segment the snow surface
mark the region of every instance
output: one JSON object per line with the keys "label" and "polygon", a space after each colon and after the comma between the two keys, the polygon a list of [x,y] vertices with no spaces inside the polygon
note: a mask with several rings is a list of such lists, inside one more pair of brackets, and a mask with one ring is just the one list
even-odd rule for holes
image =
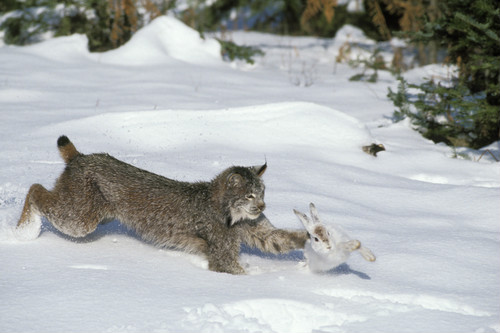
{"label": "snow surface", "polygon": [[[454,159],[450,148],[424,139],[406,122],[392,123],[393,105],[386,99],[387,87],[396,88],[396,80],[382,71],[376,84],[347,81],[360,70],[334,61],[345,40],[356,37],[354,52],[361,54],[375,44],[347,26],[336,39],[287,37],[256,33],[235,32],[232,37],[236,42],[259,46],[266,52],[252,67],[241,62],[225,63],[216,58],[217,46],[212,39],[203,40],[173,17],[161,17],[135,35],[131,41],[120,49],[100,54],[89,54],[84,35],[57,38],[29,47],[0,46],[0,332],[500,332],[500,234],[498,218],[500,198],[500,167],[489,154],[462,149],[472,160]],[[266,186],[267,217],[279,228],[302,228],[291,209],[307,210],[308,203],[314,202],[325,218],[341,225],[375,253],[377,261],[370,264],[354,253],[347,264],[326,274],[312,274],[305,266],[301,250],[277,257],[243,247],[241,261],[249,275],[239,276],[210,272],[202,258],[148,245],[114,220],[81,241],[62,236],[44,219],[40,237],[30,242],[18,242],[12,233],[30,185],[36,182],[50,188],[64,167],[56,148],[57,136],[66,133],[82,153],[106,152],[129,163],[169,177],[185,181],[208,180],[230,165],[256,165],[267,159]],[[361,145],[382,143],[387,149],[375,158],[362,152]],[[413,77],[436,71],[445,75],[448,69],[435,66],[411,71]],[[487,148],[499,157],[500,146],[497,142]]]}

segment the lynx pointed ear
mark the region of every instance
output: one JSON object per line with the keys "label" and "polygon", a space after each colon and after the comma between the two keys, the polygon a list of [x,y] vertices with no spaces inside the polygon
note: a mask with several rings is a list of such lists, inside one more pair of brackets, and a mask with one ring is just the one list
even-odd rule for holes
{"label": "lynx pointed ear", "polygon": [[228,178],[228,183],[230,186],[237,187],[241,186],[243,182],[243,178],[240,174],[236,173],[232,173]]}
{"label": "lynx pointed ear", "polygon": [[256,166],[252,167],[252,170],[256,173],[258,177],[261,177],[263,175],[267,168],[267,161],[264,165],[260,166]]}

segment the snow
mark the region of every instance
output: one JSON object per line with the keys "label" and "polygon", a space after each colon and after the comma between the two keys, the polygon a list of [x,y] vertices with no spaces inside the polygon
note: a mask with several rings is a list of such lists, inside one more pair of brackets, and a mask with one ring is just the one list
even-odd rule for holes
{"label": "snow", "polygon": [[100,60],[106,63],[125,65],[148,65],[164,63],[167,58],[198,64],[213,64],[222,62],[220,55],[220,45],[216,40],[212,39],[205,40],[201,39],[198,32],[191,29],[179,21],[171,17],[166,17],[159,20],[154,20],[149,24],[135,34],[128,43],[117,49],[102,54]]}
{"label": "snow", "polygon": [[[279,36],[235,31],[231,37],[238,43],[260,46],[266,53],[252,66],[237,62],[231,64],[220,61],[214,39],[200,40],[197,34],[172,17],[160,17],[136,34],[128,44],[114,51],[91,55],[86,49],[84,35],[55,38],[29,47],[0,46],[0,295],[0,332],[425,332],[500,332],[500,234],[498,218],[500,191],[500,168],[490,154],[460,148],[471,160],[452,158],[452,149],[423,139],[406,120],[395,124],[390,120],[394,107],[386,97],[388,85],[395,91],[398,81],[382,71],[376,84],[347,81],[358,70],[334,61],[341,45],[333,39]],[[240,261],[249,274],[238,276],[211,272],[202,258],[149,245],[115,221],[99,227],[95,233],[82,240],[71,239],[59,233],[44,219],[39,238],[21,243],[12,234],[30,185],[38,182],[49,189],[64,167],[56,148],[57,137],[65,133],[82,153],[106,152],[122,160],[165,176],[185,181],[208,180],[230,165],[257,165],[266,160],[266,215],[279,228],[303,228],[291,209],[307,211],[308,202],[314,202],[325,220],[334,221],[372,250],[378,259],[372,264],[353,254],[345,265],[325,274],[312,274],[305,265],[302,251],[276,256],[243,247]],[[376,157],[363,153],[360,146],[381,142],[387,148]],[[412,78],[447,69],[435,66],[410,71]],[[373,46],[373,42],[354,32],[357,47]],[[486,147],[498,157],[500,146],[496,143]]]}

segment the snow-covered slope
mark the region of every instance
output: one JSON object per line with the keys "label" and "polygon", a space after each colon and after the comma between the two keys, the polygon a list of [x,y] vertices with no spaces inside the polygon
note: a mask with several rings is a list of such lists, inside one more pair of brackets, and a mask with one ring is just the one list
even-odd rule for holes
{"label": "snow-covered slope", "polygon": [[[334,40],[283,37],[251,33],[234,33],[233,39],[262,47],[266,53],[254,66],[222,63],[215,56],[214,40],[198,40],[197,34],[171,17],[160,18],[134,36],[130,43],[117,50],[100,54],[87,53],[84,36],[62,37],[28,47],[0,46],[0,332],[435,332],[500,332],[500,231],[498,225],[500,167],[485,154],[479,162],[451,158],[451,149],[425,140],[405,122],[394,124],[389,119],[394,108],[385,97],[388,85],[395,87],[395,80],[384,72],[376,85],[346,80],[357,71],[334,62],[340,44]],[[116,221],[100,227],[94,234],[82,240],[69,239],[59,233],[45,220],[40,238],[30,242],[18,242],[12,234],[29,186],[35,182],[50,188],[64,167],[56,148],[57,136],[66,133],[82,153],[106,152],[129,163],[172,178],[187,181],[208,180],[230,165],[255,165],[267,160],[269,166],[265,175],[267,216],[279,228],[303,228],[291,209],[305,210],[312,200],[326,221],[333,220],[375,252],[378,261],[370,264],[354,253],[346,265],[324,275],[314,275],[305,268],[301,250],[276,257],[244,247],[240,259],[249,274],[242,277],[210,272],[202,258],[145,244]],[[374,142],[381,143],[388,149],[375,157],[362,153],[361,146]],[[345,30],[363,44],[362,36],[351,28]],[[489,147],[497,156],[500,151],[498,144]],[[189,48],[178,47],[179,41],[187,41]],[[477,160],[481,152],[467,152]]]}
{"label": "snow-covered slope", "polygon": [[118,49],[101,54],[99,58],[102,62],[113,64],[128,65],[152,65],[165,63],[173,60],[195,64],[208,64],[215,65],[222,62],[220,55],[220,45],[215,39],[201,39],[199,33],[193,30],[174,18],[167,16],[154,20],[149,24],[135,34],[130,41]]}

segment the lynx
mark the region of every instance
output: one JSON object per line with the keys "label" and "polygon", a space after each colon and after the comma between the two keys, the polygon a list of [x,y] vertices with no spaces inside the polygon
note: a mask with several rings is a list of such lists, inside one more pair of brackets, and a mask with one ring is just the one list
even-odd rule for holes
{"label": "lynx", "polygon": [[75,238],[84,237],[94,231],[98,225],[117,219],[124,225],[133,230],[144,240],[157,246],[177,249],[201,255],[207,259],[209,270],[234,274],[245,274],[239,262],[240,245],[245,244],[265,252],[282,253],[304,247],[309,234],[304,230],[287,230],[275,228],[263,214],[265,207],[264,198],[265,188],[262,178],[267,166],[247,167],[234,166],[226,169],[209,182],[183,182],[174,180],[143,170],[103,153],[86,155],[79,152],[66,136],[60,136],[57,143],[61,155],[66,164],[65,169],[56,182],[53,190],[49,191],[39,184],[33,184],[30,188],[16,230],[17,237],[29,239],[37,238],[41,229],[41,216],[45,217],[60,232]]}

